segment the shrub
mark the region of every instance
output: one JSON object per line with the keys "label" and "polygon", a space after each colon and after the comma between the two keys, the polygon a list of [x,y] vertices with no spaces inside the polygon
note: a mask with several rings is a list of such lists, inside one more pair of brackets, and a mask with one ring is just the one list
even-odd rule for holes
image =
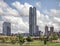
{"label": "shrub", "polygon": [[16,43],[16,39],[12,38],[10,39],[12,44],[15,44]]}
{"label": "shrub", "polygon": [[28,42],[32,42],[34,40],[29,36],[28,35],[26,39],[27,41]]}
{"label": "shrub", "polygon": [[5,42],[5,38],[2,38],[2,42],[4,43]]}

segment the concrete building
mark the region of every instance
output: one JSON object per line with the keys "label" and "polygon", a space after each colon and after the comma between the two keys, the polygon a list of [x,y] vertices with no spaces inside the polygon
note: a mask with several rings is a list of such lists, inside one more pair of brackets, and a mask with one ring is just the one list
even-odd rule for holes
{"label": "concrete building", "polygon": [[36,25],[36,36],[39,36],[41,33],[41,31],[39,31],[39,27],[40,26]]}
{"label": "concrete building", "polygon": [[11,35],[11,23],[9,22],[4,22],[3,25],[3,34],[9,36]]}
{"label": "concrete building", "polygon": [[45,36],[48,36],[48,26],[45,26]]}
{"label": "concrete building", "polygon": [[52,25],[50,28],[50,35],[52,35],[54,31],[54,27]]}
{"label": "concrete building", "polygon": [[31,6],[29,9],[29,34],[32,35],[33,35],[32,28],[32,22],[33,10]]}
{"label": "concrete building", "polygon": [[34,7],[32,8],[31,6],[29,9],[29,33],[31,36],[36,35],[37,30],[36,32],[36,29],[37,21],[36,18],[37,20],[36,13],[36,8]]}
{"label": "concrete building", "polygon": [[60,31],[58,32],[57,32],[59,39],[60,37]]}

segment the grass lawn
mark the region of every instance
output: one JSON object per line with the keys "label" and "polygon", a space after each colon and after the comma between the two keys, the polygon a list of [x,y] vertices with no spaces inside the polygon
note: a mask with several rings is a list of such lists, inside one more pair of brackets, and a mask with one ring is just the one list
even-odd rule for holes
{"label": "grass lawn", "polygon": [[[44,45],[44,43],[40,41],[34,41],[29,44],[24,44],[23,46],[60,46],[60,43],[49,43],[48,41],[46,45]],[[18,44],[0,44],[0,46],[21,46]]]}

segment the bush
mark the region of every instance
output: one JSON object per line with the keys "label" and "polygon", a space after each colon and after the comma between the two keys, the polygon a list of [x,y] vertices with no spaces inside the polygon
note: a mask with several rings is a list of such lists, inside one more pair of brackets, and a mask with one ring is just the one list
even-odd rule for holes
{"label": "bush", "polygon": [[49,36],[48,40],[49,38],[49,42],[50,41],[59,39],[58,38],[57,32],[56,34],[55,32],[50,36]]}
{"label": "bush", "polygon": [[12,44],[15,44],[16,43],[16,39],[12,38],[10,39]]}
{"label": "bush", "polygon": [[23,38],[21,39],[19,39],[19,44],[22,45],[25,41],[25,39]]}
{"label": "bush", "polygon": [[58,37],[57,33],[53,33],[53,38],[52,36],[53,40],[57,40],[58,38]]}
{"label": "bush", "polygon": [[29,36],[28,35],[26,39],[28,41],[26,42],[30,42],[34,40]]}
{"label": "bush", "polygon": [[4,43],[5,42],[5,38],[2,38],[2,42]]}

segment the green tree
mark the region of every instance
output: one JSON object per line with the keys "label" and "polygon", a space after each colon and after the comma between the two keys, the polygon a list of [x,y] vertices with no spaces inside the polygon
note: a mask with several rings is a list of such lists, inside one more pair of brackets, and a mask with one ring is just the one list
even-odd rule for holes
{"label": "green tree", "polygon": [[32,36],[27,36],[26,40],[30,46],[30,42],[32,42],[34,40],[30,37]]}
{"label": "green tree", "polygon": [[58,36],[56,32],[54,32],[53,35],[52,39],[55,40],[59,39],[58,38]]}
{"label": "green tree", "polygon": [[32,36],[27,36],[26,40],[28,41],[26,42],[30,42],[34,40],[30,37]]}
{"label": "green tree", "polygon": [[18,42],[20,45],[21,46],[22,46],[25,41],[25,40],[21,35],[20,33],[18,36]]}
{"label": "green tree", "polygon": [[56,32],[52,32],[54,33],[50,36],[48,37],[50,38],[48,38],[51,43],[52,41],[53,40],[57,40],[58,38],[58,36]]}

